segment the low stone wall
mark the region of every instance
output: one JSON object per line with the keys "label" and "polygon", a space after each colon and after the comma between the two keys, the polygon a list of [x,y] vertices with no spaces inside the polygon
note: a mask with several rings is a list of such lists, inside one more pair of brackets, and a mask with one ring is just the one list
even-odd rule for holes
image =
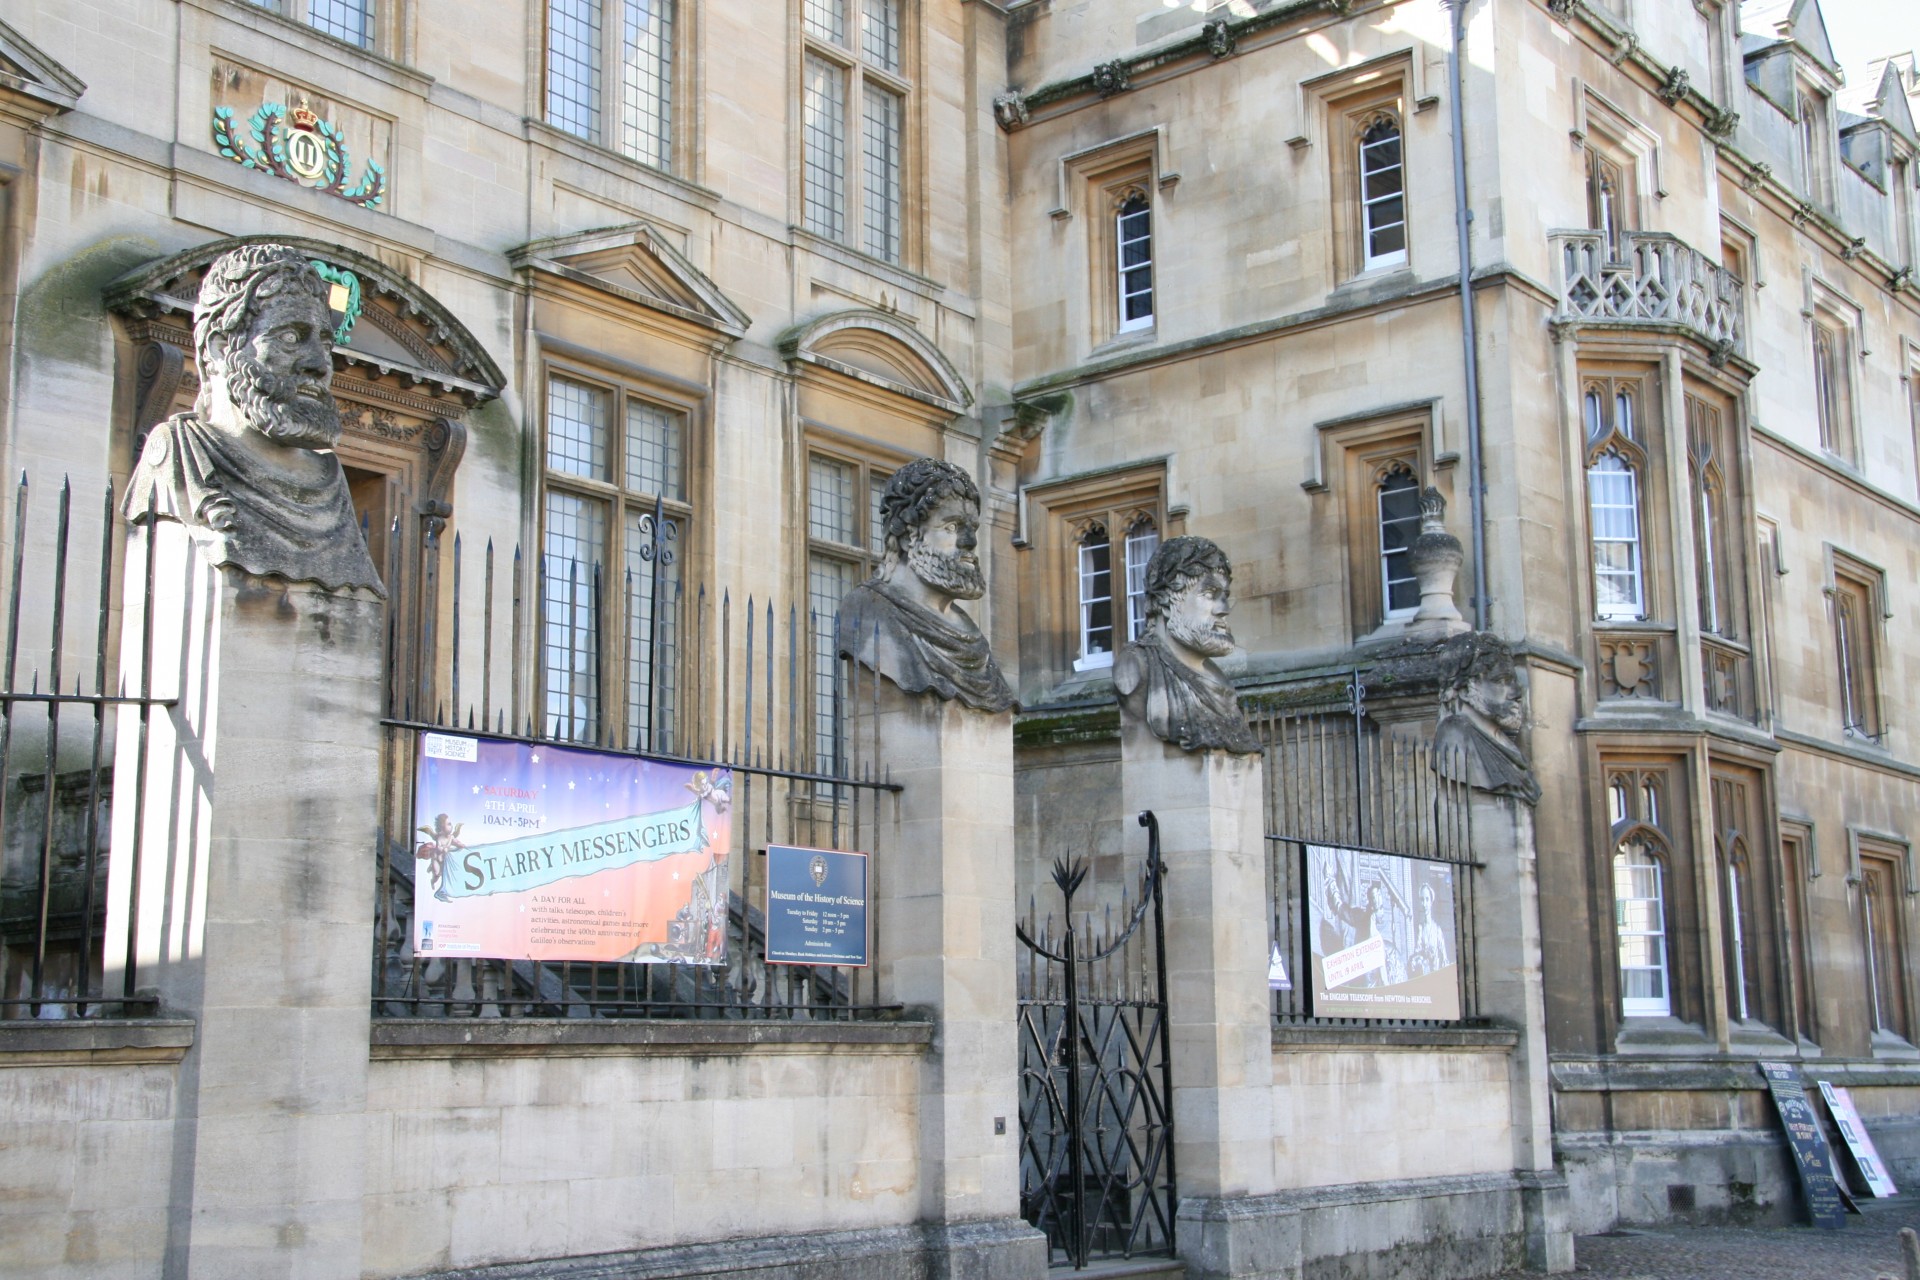
{"label": "low stone wall", "polygon": [[0,1022],[0,1275],[59,1280],[148,1280],[160,1274],[167,1242],[181,1061],[192,1040],[192,1023],[156,1020],[120,1022]]}
{"label": "low stone wall", "polygon": [[1274,1059],[1274,1124],[1279,1182],[1283,1188],[1320,1187],[1452,1175],[1507,1173],[1514,1168],[1508,1063],[1514,1036],[1508,1032],[1412,1032],[1302,1028],[1277,1032]]}
{"label": "low stone wall", "polygon": [[[1802,1221],[1804,1210],[1796,1173],[1773,1107],[1752,1062],[1702,1061],[1635,1062],[1586,1060],[1557,1062],[1554,1067],[1557,1159],[1569,1183],[1575,1233],[1592,1234],[1624,1226],[1672,1224],[1787,1224]],[[1920,1178],[1920,1073],[1910,1064],[1810,1060],[1801,1065],[1810,1094],[1819,1079],[1847,1086],[1884,1161],[1904,1190]],[[1844,1170],[1847,1158],[1835,1152]]]}
{"label": "low stone wall", "polygon": [[[843,1247],[884,1258],[920,1240],[910,1227],[920,1216],[918,1098],[927,1024],[500,1022],[376,1022],[368,1110],[364,1275],[403,1276],[534,1260],[657,1250],[639,1274],[705,1274],[712,1250],[684,1244],[848,1231]],[[752,1273],[804,1275],[806,1249],[787,1262],[759,1257]]]}

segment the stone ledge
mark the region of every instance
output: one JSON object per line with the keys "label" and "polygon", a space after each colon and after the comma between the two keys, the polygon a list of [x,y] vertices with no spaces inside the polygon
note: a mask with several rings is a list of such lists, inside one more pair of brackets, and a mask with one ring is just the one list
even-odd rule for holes
{"label": "stone ledge", "polygon": [[[1764,1091],[1765,1083],[1753,1059],[1669,1059],[1659,1060],[1619,1060],[1593,1059],[1557,1060],[1551,1066],[1552,1087],[1561,1092]],[[1920,1063],[1816,1059],[1798,1059],[1799,1072],[1808,1081],[1823,1080],[1850,1088],[1904,1086],[1920,1086]]]}
{"label": "stone ledge", "polygon": [[593,1056],[703,1056],[724,1052],[764,1054],[912,1054],[924,1051],[932,1042],[933,1026],[930,1022],[699,1021],[660,1021],[595,1019],[386,1019],[372,1022],[370,1055],[373,1060]]}
{"label": "stone ledge", "polygon": [[107,1020],[79,1019],[55,1021],[39,1020],[0,1020],[0,1068],[83,1064],[96,1065],[179,1062],[193,1043],[196,1023],[182,1019],[139,1019]]}
{"label": "stone ledge", "polygon": [[1499,1027],[1477,1028],[1435,1026],[1431,1029],[1303,1025],[1284,1025],[1273,1028],[1272,1041],[1275,1050],[1358,1047],[1387,1051],[1464,1050],[1487,1052],[1509,1052],[1518,1044],[1518,1031]]}

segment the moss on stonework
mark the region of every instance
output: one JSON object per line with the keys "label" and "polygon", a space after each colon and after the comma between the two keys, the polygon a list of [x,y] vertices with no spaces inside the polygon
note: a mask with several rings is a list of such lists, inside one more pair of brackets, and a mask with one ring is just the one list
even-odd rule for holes
{"label": "moss on stonework", "polygon": [[490,471],[506,476],[518,476],[522,462],[522,440],[517,422],[504,399],[494,399],[469,412],[464,419],[469,435],[469,451]]}
{"label": "moss on stonework", "polygon": [[1015,719],[1014,738],[1016,748],[1048,746],[1116,740],[1119,733],[1119,713],[1117,704],[1109,704],[1083,709],[1052,711],[1025,714]]}
{"label": "moss on stonework", "polygon": [[113,359],[108,320],[102,297],[105,286],[128,271],[163,254],[163,248],[145,237],[115,237],[98,242],[51,267],[23,289],[19,296],[17,328],[19,349],[29,362],[38,359],[59,360],[105,369]]}

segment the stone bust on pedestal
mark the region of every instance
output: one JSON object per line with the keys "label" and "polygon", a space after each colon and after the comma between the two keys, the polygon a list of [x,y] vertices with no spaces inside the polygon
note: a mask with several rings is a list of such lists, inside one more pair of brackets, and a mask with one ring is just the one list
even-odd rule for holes
{"label": "stone bust on pedestal", "polygon": [[841,602],[836,649],[911,694],[930,693],[980,712],[999,713],[1014,707],[1014,699],[982,632],[956,602],[982,597],[986,586],[976,553],[981,498],[972,479],[958,465],[924,457],[902,466],[888,481],[880,507],[886,554],[872,579],[851,589]]}
{"label": "stone bust on pedestal", "polygon": [[1148,617],[1140,640],[1128,644],[1115,659],[1113,678],[1125,719],[1144,724],[1157,738],[1188,751],[1223,750],[1238,754],[1256,753],[1261,745],[1242,715],[1234,690],[1212,659],[1231,653],[1235,642],[1224,621],[1231,608],[1231,567],[1227,557],[1212,540],[1184,535],[1160,544],[1144,572]]}
{"label": "stone bust on pedestal", "polygon": [[208,267],[195,308],[194,343],[201,388],[194,409],[162,421],[150,433],[127,490],[125,515],[137,525],[151,518],[179,522],[210,543],[212,563],[332,589],[365,588],[385,594],[365,546],[341,464],[332,452],[342,428],[331,390],[333,326],[326,285],[305,255],[286,245],[251,245],[225,254]]}
{"label": "stone bust on pedestal", "polygon": [[1478,632],[1452,641],[1455,668],[1442,690],[1443,714],[1435,730],[1436,768],[1446,776],[1483,791],[1513,798],[1529,805],[1537,803],[1542,792],[1519,738],[1525,726],[1525,711],[1515,663],[1507,646],[1494,636]]}

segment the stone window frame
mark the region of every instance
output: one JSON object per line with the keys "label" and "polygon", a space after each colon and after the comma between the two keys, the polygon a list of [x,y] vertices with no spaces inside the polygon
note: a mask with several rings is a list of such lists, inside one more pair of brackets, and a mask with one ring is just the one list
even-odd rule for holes
{"label": "stone window frame", "polygon": [[1865,1023],[1871,1048],[1909,1048],[1914,1042],[1913,1016],[1916,1005],[1913,968],[1908,959],[1914,934],[1910,921],[1914,891],[1914,857],[1911,842],[1899,835],[1849,826],[1850,884],[1858,890],[1860,939],[1863,963]]}
{"label": "stone window frame", "polygon": [[[1625,258],[1623,232],[1651,229],[1652,202],[1666,195],[1660,176],[1661,146],[1659,135],[1577,78],[1573,82],[1574,118],[1569,134],[1580,155],[1587,195],[1589,230],[1609,231],[1606,247],[1611,261]],[[1611,177],[1618,191],[1612,206],[1614,226],[1602,228],[1600,205],[1596,203],[1595,181]]]}
{"label": "stone window frame", "polygon": [[1723,1012],[1730,1022],[1755,1022],[1783,1031],[1789,1028],[1788,993],[1781,991],[1781,960],[1788,947],[1780,935],[1779,915],[1767,907],[1786,892],[1779,882],[1779,862],[1766,853],[1777,846],[1768,769],[1754,761],[1715,754],[1708,758],[1709,803],[1707,810],[1714,879],[1720,907],[1720,944],[1726,997]]}
{"label": "stone window frame", "polygon": [[1826,573],[1824,587],[1832,629],[1836,699],[1844,739],[1883,746],[1887,729],[1881,668],[1885,642],[1885,623],[1889,616],[1885,571],[1828,543],[1825,548]]}
{"label": "stone window frame", "polygon": [[1782,1030],[1791,1038],[1818,1045],[1821,1041],[1810,923],[1810,886],[1819,876],[1815,825],[1810,819],[1781,814],[1778,821],[1779,873],[1782,890],[1782,919],[1786,932],[1781,948],[1786,958],[1785,975],[1788,986],[1784,1001],[1788,1026]]}
{"label": "stone window frame", "polygon": [[[1588,614],[1599,626],[1662,622],[1665,591],[1665,545],[1656,497],[1663,476],[1658,387],[1655,370],[1643,366],[1586,366],[1580,371],[1576,403],[1582,447],[1583,499],[1581,509],[1591,602]],[[1609,456],[1619,459],[1633,479],[1636,525],[1634,538],[1638,597],[1636,612],[1603,611],[1599,592],[1600,559],[1595,553],[1593,473],[1597,463]],[[1626,415],[1620,411],[1624,399]]]}
{"label": "stone window frame", "polygon": [[[1152,342],[1165,314],[1166,201],[1160,197],[1178,182],[1179,174],[1164,172],[1162,131],[1155,126],[1061,157],[1059,204],[1051,213],[1056,220],[1072,219],[1076,211],[1084,218],[1087,292],[1087,340],[1094,349],[1116,342]],[[1144,323],[1126,324],[1121,313],[1119,212],[1125,199],[1137,194],[1147,200],[1152,238],[1153,313]]]}
{"label": "stone window frame", "polygon": [[[1598,872],[1605,890],[1597,904],[1605,915],[1600,927],[1613,958],[1605,967],[1608,1007],[1623,1026],[1641,1018],[1666,1017],[1694,1023],[1701,1022],[1697,916],[1690,850],[1692,833],[1686,796],[1691,782],[1691,758],[1681,753],[1601,749],[1598,761],[1597,830],[1605,834]],[[1619,911],[1619,861],[1628,843],[1637,842],[1660,868],[1660,919],[1665,992],[1663,997],[1628,997],[1624,992]]]}
{"label": "stone window frame", "polygon": [[1343,565],[1351,636],[1354,641],[1385,634],[1417,613],[1418,605],[1393,612],[1387,608],[1384,572],[1385,555],[1378,495],[1383,478],[1402,469],[1413,476],[1416,494],[1435,482],[1438,471],[1453,464],[1455,457],[1435,451],[1440,403],[1436,400],[1389,407],[1369,413],[1319,423],[1318,473],[1301,485],[1310,494],[1333,493],[1346,557]]}
{"label": "stone window frame", "polygon": [[[574,139],[666,173],[675,173],[686,143],[682,123],[691,113],[688,108],[684,21],[695,6],[682,0],[648,0],[666,6],[666,52],[659,61],[666,84],[658,110],[666,117],[663,130],[656,138],[660,154],[651,157],[644,147],[628,147],[623,119],[627,64],[624,55],[624,39],[611,39],[610,32],[624,29],[624,0],[568,0],[591,9],[598,15],[602,44],[597,72],[600,78],[597,101],[589,106],[601,120],[600,127],[586,134],[555,119],[553,53],[556,0],[546,0],[539,55],[540,121]],[[617,8],[621,11],[610,20],[608,11]]]}
{"label": "stone window frame", "polygon": [[[1153,203],[1147,183],[1143,180],[1126,182],[1115,190],[1110,186],[1100,192],[1107,206],[1106,215],[1112,224],[1112,243],[1114,251],[1110,269],[1115,336],[1152,330],[1156,324],[1153,224]],[[1145,295],[1145,309],[1137,315],[1129,315],[1129,304],[1134,298]],[[1145,244],[1144,255],[1130,262],[1127,251],[1131,245]],[[1136,236],[1128,221],[1145,215],[1144,232]],[[1133,288],[1138,282],[1130,277],[1141,271],[1146,272],[1145,289]]]}
{"label": "stone window frame", "polygon": [[[1341,285],[1362,277],[1412,269],[1413,192],[1410,177],[1410,115],[1432,103],[1417,93],[1415,61],[1405,52],[1395,52],[1301,86],[1308,97],[1307,114],[1328,141],[1326,178],[1331,219],[1332,279]],[[1371,262],[1366,247],[1366,222],[1361,159],[1361,137],[1383,117],[1398,127],[1401,147],[1401,184],[1403,247],[1399,255]],[[1289,140],[1295,146],[1310,145],[1307,137]]]}
{"label": "stone window frame", "polygon": [[[399,43],[398,35],[404,11],[413,0],[241,0],[247,7],[265,11],[299,26],[363,52],[391,58]],[[363,44],[321,25],[329,19],[323,15],[336,7],[369,9],[367,39]]]}
{"label": "stone window frame", "polygon": [[[910,459],[908,455],[856,441],[819,423],[807,423],[803,443],[804,614],[808,654],[804,714],[806,746],[819,771],[826,772],[844,729],[832,706],[832,688],[839,662],[835,634],[839,601],[847,589],[871,578],[885,552],[884,532],[879,523],[879,502],[890,475]],[[815,522],[815,462],[848,469],[853,478],[852,511],[866,513],[867,540],[864,545],[820,535]],[[831,600],[821,593],[827,564],[843,575]]]}
{"label": "stone window frame", "polygon": [[1834,160],[1837,153],[1832,94],[1805,77],[1797,79],[1792,113],[1795,157],[1806,198],[1811,202],[1828,207],[1833,204],[1834,180]]}
{"label": "stone window frame", "polygon": [[1913,471],[1916,488],[1916,495],[1920,495],[1920,343],[1911,338],[1902,337],[1902,372],[1900,381],[1904,389],[1909,411],[1909,438],[1913,451]]}
{"label": "stone window frame", "polygon": [[[1125,584],[1136,568],[1125,560],[1127,532],[1146,521],[1157,531],[1155,545],[1179,533],[1183,512],[1169,510],[1167,460],[1162,457],[1024,486],[1021,494],[1026,538],[1023,545],[1033,553],[1022,576],[1023,595],[1046,602],[1040,627],[1023,643],[1038,644],[1037,664],[1050,680],[1110,668],[1114,653],[1093,654],[1086,652],[1080,583],[1080,552],[1086,532],[1097,526],[1105,530],[1112,546],[1118,544],[1123,554],[1109,562],[1112,583]],[[1131,602],[1113,613],[1114,651],[1120,646],[1122,631],[1134,632]],[[1145,562],[1136,567],[1143,578]]]}
{"label": "stone window frame", "polygon": [[1732,427],[1733,405],[1720,397],[1706,394],[1690,385],[1683,390],[1683,407],[1686,417],[1689,511],[1694,541],[1696,616],[1701,632],[1720,640],[1751,646],[1753,628],[1748,614],[1746,584],[1748,575],[1746,539],[1741,536],[1740,474]]}
{"label": "stone window frame", "polygon": [[[793,0],[791,14],[796,34],[792,81],[797,87],[793,171],[794,226],[802,232],[897,267],[913,268],[920,258],[919,245],[920,121],[917,95],[920,21],[919,0]],[[809,64],[825,65],[841,79],[841,116],[837,133],[838,156],[837,227],[820,223],[811,211],[808,132]],[[894,197],[890,229],[883,229],[880,248],[874,247],[869,182],[869,144],[866,106],[869,90],[892,97],[898,105],[896,154],[891,170]],[[895,6],[896,64],[891,68],[868,53],[861,19],[869,3]],[[841,37],[829,36],[816,25],[816,18],[832,12],[841,14]]]}
{"label": "stone window frame", "polygon": [[[616,565],[621,600],[626,601],[626,572],[633,567],[627,519],[650,516],[656,509],[674,525],[672,578],[683,591],[697,536],[697,484],[705,452],[708,407],[705,397],[676,381],[650,378],[636,368],[615,369],[584,354],[548,352],[541,363],[537,406],[539,486],[534,543],[541,558],[533,573],[544,620],[559,582],[546,565],[552,494],[561,493],[604,504],[607,512],[601,580],[604,600]],[[570,735],[556,722],[550,678],[548,620],[536,642],[539,707],[549,736],[586,741],[614,740],[637,746],[640,730],[628,717],[642,705],[633,695],[630,645],[639,624],[625,606],[613,611],[589,601],[586,607],[595,640],[592,710]],[[606,479],[582,476],[552,467],[549,427],[556,378],[608,397]],[[678,416],[681,430],[679,494],[654,494],[627,487],[625,458],[628,405],[637,403],[656,407]],[[663,727],[669,746],[661,748],[659,735],[647,748],[668,750],[680,731],[681,665],[696,658],[683,652],[677,623],[669,617],[664,624],[671,630],[666,678],[649,689],[663,692],[668,718],[655,721],[656,736]],[[569,576],[568,587],[576,618],[580,586]],[[607,728],[620,725],[619,736]]]}
{"label": "stone window frame", "polygon": [[1860,457],[1859,402],[1855,353],[1865,353],[1863,320],[1859,308],[1840,292],[1809,276],[1803,313],[1808,325],[1809,382],[1813,390],[1813,414],[1817,429],[1817,443],[1821,451],[1850,470],[1858,470]]}

